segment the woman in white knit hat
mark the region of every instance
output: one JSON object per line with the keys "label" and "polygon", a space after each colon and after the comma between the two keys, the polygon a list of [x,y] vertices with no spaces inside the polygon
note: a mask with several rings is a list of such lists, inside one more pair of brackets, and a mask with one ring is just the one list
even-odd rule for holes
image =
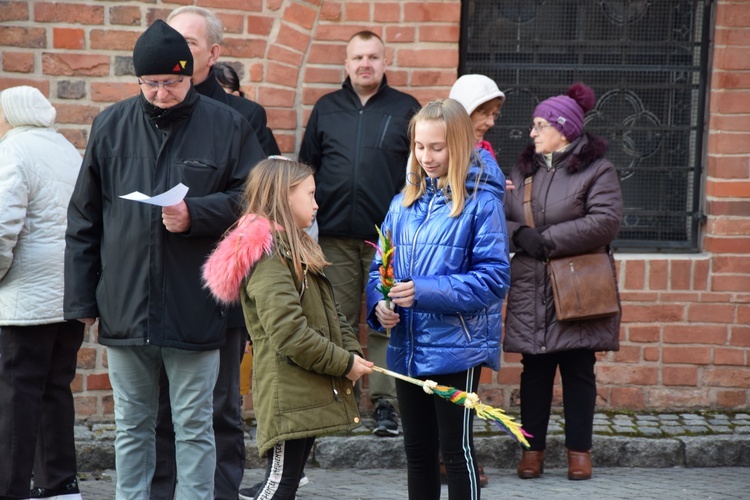
{"label": "woman in white knit hat", "polygon": [[478,74],[468,74],[460,77],[452,86],[449,97],[458,101],[462,104],[470,116],[476,141],[477,148],[487,149],[495,157],[494,151],[490,143],[483,138],[487,131],[493,127],[500,114],[500,110],[506,97],[494,81],[486,76]]}
{"label": "woman in white knit hat", "polygon": [[[54,108],[36,87],[21,86],[4,90],[0,95],[0,409],[0,443],[4,443],[4,453],[0,454],[0,498],[54,498],[72,500],[81,498],[76,479],[76,458],[74,438],[74,405],[70,385],[76,373],[77,354],[82,342],[84,325],[77,321],[63,321],[63,279],[66,220],[67,208],[81,164],[81,156],[73,145],[52,128],[56,113]],[[34,488],[29,490],[33,470]]]}

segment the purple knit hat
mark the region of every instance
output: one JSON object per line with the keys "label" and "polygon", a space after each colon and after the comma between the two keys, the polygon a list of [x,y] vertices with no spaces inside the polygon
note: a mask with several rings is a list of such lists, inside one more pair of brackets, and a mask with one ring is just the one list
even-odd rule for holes
{"label": "purple knit hat", "polygon": [[582,83],[575,83],[568,90],[566,94],[549,98],[541,102],[534,111],[533,118],[541,118],[547,121],[567,138],[571,142],[578,138],[582,132],[585,113],[594,108],[596,100],[593,90]]}

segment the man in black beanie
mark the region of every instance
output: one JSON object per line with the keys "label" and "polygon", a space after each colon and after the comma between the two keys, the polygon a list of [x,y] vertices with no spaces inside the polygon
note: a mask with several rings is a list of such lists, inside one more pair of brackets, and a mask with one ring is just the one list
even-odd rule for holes
{"label": "man in black beanie", "polygon": [[[68,212],[68,225],[66,235],[64,316],[91,325],[99,318],[98,339],[106,348],[115,404],[117,498],[141,498],[148,494],[155,461],[154,431],[158,402],[159,370],[163,364],[168,378],[175,433],[177,480],[176,498],[213,498],[216,455],[212,423],[212,395],[219,367],[219,349],[226,339],[226,311],[202,287],[200,268],[211,249],[239,215],[244,184],[251,167],[264,156],[252,128],[243,117],[227,106],[199,95],[192,86],[193,58],[184,37],[159,19],[138,38],[133,51],[133,62],[141,94],[110,106],[96,117]],[[181,184],[188,187],[187,195],[164,206],[121,198],[135,190],[153,197]]]}

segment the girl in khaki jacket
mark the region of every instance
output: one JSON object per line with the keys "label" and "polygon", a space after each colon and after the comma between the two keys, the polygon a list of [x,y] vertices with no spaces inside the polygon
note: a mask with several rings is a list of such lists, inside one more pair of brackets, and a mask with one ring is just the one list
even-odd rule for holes
{"label": "girl in khaki jacket", "polygon": [[312,225],[317,209],[313,171],[305,165],[280,157],[273,157],[259,163],[251,172],[245,193],[247,204],[246,212],[209,258],[204,268],[204,278],[213,295],[224,303],[241,301],[247,326],[253,345],[253,404],[257,421],[257,442],[260,454],[268,459],[265,482],[254,498],[273,499],[293,499],[306,462],[316,436],[356,428],[361,422],[353,392],[353,382],[371,370],[372,363],[364,360],[355,333],[337,309],[330,284],[322,270],[328,265],[318,244],[304,230]]}

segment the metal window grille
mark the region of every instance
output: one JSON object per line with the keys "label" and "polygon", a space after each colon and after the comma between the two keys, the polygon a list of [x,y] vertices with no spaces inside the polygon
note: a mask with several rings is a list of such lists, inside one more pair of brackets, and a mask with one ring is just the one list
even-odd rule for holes
{"label": "metal window grille", "polygon": [[536,104],[551,96],[563,94],[571,84],[580,80],[593,88],[597,96],[596,108],[586,115],[586,130],[610,140],[607,156],[618,168],[625,204],[623,224],[614,246],[625,251],[698,251],[698,231],[705,218],[701,211],[701,177],[704,158],[710,29],[712,20],[712,0],[464,0],[462,18],[460,74],[479,73],[493,78],[506,95],[501,117],[485,138],[492,143],[503,171],[508,172],[529,140],[528,128]]}

